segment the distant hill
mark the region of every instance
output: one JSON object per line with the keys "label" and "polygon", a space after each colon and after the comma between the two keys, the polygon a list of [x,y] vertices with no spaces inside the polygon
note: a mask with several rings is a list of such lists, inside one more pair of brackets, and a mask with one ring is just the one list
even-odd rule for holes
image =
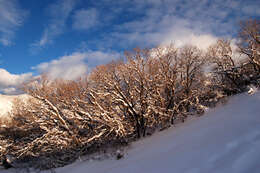
{"label": "distant hill", "polygon": [[12,110],[13,105],[13,101],[16,99],[18,99],[27,100],[29,97],[30,96],[26,94],[16,95],[4,95],[0,94],[0,118],[9,118],[6,116],[9,116]]}

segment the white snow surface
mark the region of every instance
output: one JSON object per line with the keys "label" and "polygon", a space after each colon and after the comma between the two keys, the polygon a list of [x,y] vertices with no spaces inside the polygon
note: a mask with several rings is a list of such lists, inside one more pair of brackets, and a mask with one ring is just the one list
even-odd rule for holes
{"label": "white snow surface", "polygon": [[16,95],[1,95],[0,93],[0,119],[3,118],[8,118],[9,115],[10,117],[13,107],[13,102],[15,99],[19,99],[23,101],[24,101],[28,100],[30,96],[26,94]]}
{"label": "white snow surface", "polygon": [[[219,106],[210,110],[203,116],[188,121],[175,127],[169,129],[155,134],[132,144],[123,158],[119,160],[112,158],[99,161],[78,161],[70,165],[54,170],[58,173],[83,173],[87,172],[92,173],[260,173],[260,91],[252,95],[244,94],[238,95],[231,98],[226,105]],[[3,172],[8,173],[16,170],[11,169]]]}

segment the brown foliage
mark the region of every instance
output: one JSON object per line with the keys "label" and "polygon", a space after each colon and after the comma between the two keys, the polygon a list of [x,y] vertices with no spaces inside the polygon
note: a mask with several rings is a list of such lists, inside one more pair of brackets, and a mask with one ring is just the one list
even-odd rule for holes
{"label": "brown foliage", "polygon": [[[249,59],[243,62],[235,62],[234,53],[228,40],[220,40],[209,48],[206,53],[193,46],[185,46],[178,49],[173,46],[165,47],[159,47],[148,50],[136,49],[134,51],[125,53],[126,61],[116,61],[96,67],[92,72],[83,79],[72,81],[67,81],[59,79],[50,81],[44,74],[40,79],[26,84],[24,89],[32,97],[28,104],[24,104],[17,99],[12,123],[5,127],[0,129],[1,150],[0,159],[10,154],[19,162],[23,162],[35,160],[35,165],[43,169],[61,166],[70,163],[81,155],[95,151],[100,147],[115,144],[121,144],[146,135],[158,129],[164,129],[175,123],[176,119],[184,120],[189,114],[202,114],[207,106],[215,105],[224,96],[244,91],[247,85],[253,83],[259,79],[259,20],[243,22],[241,26],[239,49],[241,53],[246,54]],[[39,161],[45,161],[39,165]]]}

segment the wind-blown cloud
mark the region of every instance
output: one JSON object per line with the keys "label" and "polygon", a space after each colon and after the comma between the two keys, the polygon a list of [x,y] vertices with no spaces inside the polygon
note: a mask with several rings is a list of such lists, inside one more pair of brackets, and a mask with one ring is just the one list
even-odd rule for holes
{"label": "wind-blown cloud", "polygon": [[[127,49],[138,46],[143,47],[151,47],[171,42],[176,44],[183,43],[188,43],[198,45],[205,49],[214,40],[220,37],[233,36],[237,30],[239,20],[245,19],[251,17],[259,17],[260,13],[258,9],[260,8],[260,4],[252,0],[245,1],[239,0],[122,0],[119,4],[109,1],[104,0],[104,1],[97,3],[97,7],[101,6],[107,9],[106,14],[115,21],[121,21],[121,22],[116,22],[110,25],[111,31],[108,35],[104,34],[104,40],[100,41],[97,41],[98,46],[101,45],[104,47],[115,47],[115,45],[123,49]],[[124,18],[123,22],[121,18]]]}
{"label": "wind-blown cloud", "polygon": [[74,19],[73,28],[75,29],[82,30],[86,30],[91,28],[94,27],[99,24],[98,16],[98,12],[97,10],[93,8],[94,9],[87,9],[89,10],[83,9],[79,10],[75,12]]}
{"label": "wind-blown cloud", "polygon": [[[143,47],[151,47],[163,44],[169,42],[177,43],[184,42],[189,42],[188,39],[191,39],[190,44],[201,45],[202,41],[209,41],[208,44],[219,37],[233,36],[235,32],[239,20],[251,17],[259,17],[260,13],[259,11],[260,5],[253,0],[244,1],[242,0],[123,0],[119,1],[99,0],[101,1],[90,0],[89,6],[78,9],[74,9],[78,1],[68,0],[60,0],[49,8],[51,15],[51,19],[44,31],[40,40],[34,44],[33,48],[41,48],[53,42],[54,39],[63,33],[66,26],[66,22],[70,16],[72,21],[67,23],[71,24],[70,28],[75,32],[79,31],[88,32],[89,35],[96,35],[96,37],[89,36],[87,42],[93,47],[105,49],[131,49],[138,46]],[[207,44],[203,43],[202,47],[205,48]]]}
{"label": "wind-blown cloud", "polygon": [[118,58],[120,55],[117,53],[111,52],[91,51],[88,51],[84,52],[77,52],[73,53],[70,55],[66,55],[58,58],[49,62],[42,63],[32,68],[32,69],[36,70],[40,73],[44,73],[45,74],[51,79],[61,78],[63,79],[70,80],[74,80],[79,78],[87,74],[88,70],[92,68],[96,65],[105,63]]}
{"label": "wind-blown cloud", "polygon": [[74,53],[74,54],[61,57],[59,59],[53,60],[49,62],[42,63],[32,68],[35,69],[41,73],[45,73],[49,78],[53,79],[57,78],[61,78],[69,80],[73,80],[78,78],[87,72],[87,66],[84,61],[85,57],[86,58],[85,54],[79,53]]}
{"label": "wind-blown cloud", "polygon": [[176,30],[174,29],[166,35],[162,33],[160,45],[166,45],[173,44],[177,47],[180,47],[186,45],[193,45],[203,50],[205,50],[210,46],[215,43],[219,39],[215,36],[210,34],[198,34],[194,33],[191,29],[185,28],[177,28]]}
{"label": "wind-blown cloud", "polygon": [[47,8],[47,13],[50,14],[50,21],[46,28],[45,28],[42,36],[40,40],[33,44],[32,45],[33,50],[41,49],[42,48],[49,44],[51,44],[56,37],[60,35],[64,32],[64,28],[66,28],[66,22],[71,13],[76,6],[77,2],[77,0],[60,0],[54,4],[50,5],[48,9]]}
{"label": "wind-blown cloud", "polygon": [[1,92],[5,94],[16,94],[22,92],[18,89],[21,88],[23,83],[28,81],[33,78],[33,77],[32,73],[27,73],[19,74],[12,74],[7,71],[7,70],[0,68],[0,92]]}
{"label": "wind-blown cloud", "polygon": [[14,38],[15,32],[19,26],[20,27],[23,24],[25,19],[28,14],[28,12],[20,7],[18,2],[15,0],[0,0],[0,44],[7,46],[11,44],[12,44],[12,39]]}

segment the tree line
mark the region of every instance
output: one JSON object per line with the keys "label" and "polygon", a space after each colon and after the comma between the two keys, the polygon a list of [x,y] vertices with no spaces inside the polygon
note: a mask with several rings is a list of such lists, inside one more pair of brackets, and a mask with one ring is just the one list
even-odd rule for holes
{"label": "tree line", "polygon": [[107,64],[98,66],[85,76],[80,79],[72,81],[58,79],[50,81],[44,73],[39,80],[25,84],[24,89],[31,97],[29,104],[25,104],[17,99],[13,119],[5,128],[0,128],[0,136],[1,142],[0,155],[1,159],[7,155],[12,155],[17,162],[33,161],[39,168],[43,169],[62,166],[71,162],[81,155],[99,150],[102,146],[121,145],[151,134],[157,130],[164,129],[172,125],[177,121],[184,121],[188,116],[202,114],[209,107],[215,106],[224,97],[247,91],[249,85],[260,86],[260,20],[247,20],[241,22],[240,30],[237,39],[236,50],[232,49],[231,40],[221,39],[209,47],[206,51],[191,45],[186,45],[178,48],[173,45],[148,49],[136,49],[125,53],[125,59],[111,62]]}

